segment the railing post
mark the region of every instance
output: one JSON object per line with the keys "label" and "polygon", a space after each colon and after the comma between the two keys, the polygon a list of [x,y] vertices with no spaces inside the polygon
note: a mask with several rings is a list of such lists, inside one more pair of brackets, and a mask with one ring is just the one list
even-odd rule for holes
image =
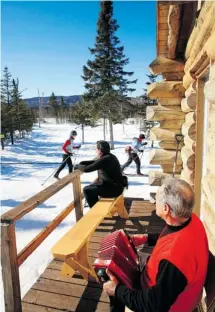
{"label": "railing post", "polygon": [[74,204],[76,215],[76,221],[78,221],[82,218],[83,214],[82,196],[81,187],[80,175],[78,175],[73,181],[73,188],[74,200]]}
{"label": "railing post", "polygon": [[2,270],[2,274],[4,290],[5,312],[22,312],[20,287],[19,274],[17,260],[16,235],[15,237],[15,224],[1,223],[1,254]]}

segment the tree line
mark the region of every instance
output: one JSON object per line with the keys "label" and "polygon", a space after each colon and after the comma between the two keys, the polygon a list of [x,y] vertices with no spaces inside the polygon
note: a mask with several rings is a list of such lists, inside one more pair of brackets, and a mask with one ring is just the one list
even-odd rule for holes
{"label": "tree line", "polygon": [[14,134],[17,130],[20,138],[24,136],[26,132],[31,132],[34,121],[34,116],[26,103],[22,97],[22,92],[19,87],[19,78],[14,79],[6,66],[3,71],[3,76],[1,80],[1,134],[5,137],[10,136],[11,144],[14,144]]}
{"label": "tree line", "polygon": [[[28,131],[32,128],[33,122],[40,121],[48,117],[55,117],[56,123],[71,122],[81,125],[82,131],[82,139],[84,142],[84,128],[87,124],[93,126],[98,119],[103,119],[103,136],[106,140],[107,132],[107,124],[109,124],[110,141],[111,149],[114,148],[113,123],[123,123],[126,118],[131,117],[138,117],[143,121],[146,116],[146,107],[149,105],[156,105],[156,101],[148,99],[145,88],[143,95],[137,98],[136,103],[132,103],[131,93],[135,90],[135,85],[138,79],[133,79],[134,72],[125,70],[130,60],[125,56],[124,48],[116,34],[119,26],[113,15],[113,1],[101,1],[100,6],[100,11],[97,24],[97,32],[94,47],[89,49],[91,57],[83,67],[83,72],[82,77],[85,84],[85,91],[78,102],[72,105],[65,103],[64,98],[57,99],[54,92],[50,95],[48,105],[44,106],[42,102],[42,96],[40,99],[39,109],[30,109],[23,100],[19,88],[19,83],[18,79],[12,79],[7,67],[4,70],[2,82],[2,133],[10,133],[12,145],[13,143],[13,133],[18,130],[21,136],[24,131]],[[147,75],[149,80],[146,84],[151,84],[157,77],[151,74]],[[142,126],[143,130],[150,128],[153,123],[145,121]]]}

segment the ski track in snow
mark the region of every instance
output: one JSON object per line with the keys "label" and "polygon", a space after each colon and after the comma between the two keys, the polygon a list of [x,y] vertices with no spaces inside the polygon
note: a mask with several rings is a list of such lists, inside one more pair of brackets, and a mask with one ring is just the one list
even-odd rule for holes
{"label": "ski track in snow", "polygon": [[[1,167],[1,214],[15,207],[21,203],[42,190],[56,181],[52,176],[43,186],[41,185],[46,179],[58,166],[56,163],[61,163],[61,146],[68,137],[71,130],[76,129],[79,134],[75,142],[79,143],[81,140],[81,128],[68,124],[62,124],[58,125],[51,123],[44,123],[41,128],[34,127],[31,138],[28,138],[16,141],[14,146],[6,146],[1,155],[1,162],[32,162],[32,164],[3,164]],[[72,185],[70,184],[42,204],[26,215],[20,220],[16,222],[17,251],[20,251],[73,200],[73,196]],[[21,291],[22,298],[43,272],[53,258],[50,251],[52,246],[68,231],[75,222],[75,214],[74,210],[48,237],[19,268]],[[113,152],[118,158],[122,165],[127,159],[127,154],[124,152],[125,146],[131,142],[133,137],[139,135],[138,125],[129,124],[125,125],[125,133],[123,133],[122,125],[118,124],[114,126],[114,132],[115,148]],[[85,127],[85,143],[81,148],[77,156],[76,163],[85,160],[93,159],[95,156],[95,141],[103,139],[103,130],[101,125],[93,128],[89,127]],[[149,199],[149,193],[156,188],[148,186],[148,176],[139,177],[128,175],[129,187],[125,192],[125,196],[129,197]],[[149,170],[153,167],[160,171],[159,166],[149,166],[149,147],[147,147],[141,160],[142,166],[142,173],[147,175]],[[81,175],[82,188],[86,185],[91,183],[95,179],[97,174],[94,172]],[[132,174],[136,172],[136,168],[133,162],[124,172]],[[2,278],[1,281],[1,311],[4,311],[3,291]],[[59,176],[62,177],[68,174],[68,170],[66,166]],[[84,213],[88,212],[88,208],[84,208]],[[44,163],[39,165],[35,162]]]}

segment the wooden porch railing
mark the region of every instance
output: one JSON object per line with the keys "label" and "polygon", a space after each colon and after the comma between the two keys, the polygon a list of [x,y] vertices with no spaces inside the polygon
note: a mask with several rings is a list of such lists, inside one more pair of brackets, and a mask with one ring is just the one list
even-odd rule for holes
{"label": "wooden porch railing", "polygon": [[[43,190],[21,204],[7,212],[1,216],[1,251],[2,273],[4,290],[5,312],[22,312],[19,274],[19,267],[48,236],[65,218],[75,207],[76,221],[80,220],[83,215],[83,211],[82,200],[83,196],[81,190],[80,176],[83,172],[76,170],[72,173]],[[70,183],[73,184],[74,201],[70,204],[24,248],[17,254],[15,230],[15,222],[28,213],[62,189]]]}

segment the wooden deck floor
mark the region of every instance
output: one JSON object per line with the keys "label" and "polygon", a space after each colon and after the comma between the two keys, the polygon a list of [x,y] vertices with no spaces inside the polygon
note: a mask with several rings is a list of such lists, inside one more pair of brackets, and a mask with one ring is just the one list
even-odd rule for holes
{"label": "wooden deck floor", "polygon": [[[25,296],[22,301],[23,312],[56,312],[61,311],[92,312],[96,311],[103,312],[109,312],[109,300],[107,295],[102,291],[102,287],[99,284],[92,282],[87,283],[80,275],[74,275],[73,278],[64,277],[60,273],[62,262],[60,261],[53,260],[45,271]],[[104,220],[97,229],[91,240],[90,249],[90,257],[93,263],[100,245],[101,239],[110,232],[123,228],[126,228],[130,234],[144,233],[146,229],[149,232],[160,232],[163,226],[163,222],[155,215],[155,206],[147,201],[142,201],[139,199],[126,198],[126,208],[128,209],[130,218],[129,220],[123,220],[118,217]]]}

